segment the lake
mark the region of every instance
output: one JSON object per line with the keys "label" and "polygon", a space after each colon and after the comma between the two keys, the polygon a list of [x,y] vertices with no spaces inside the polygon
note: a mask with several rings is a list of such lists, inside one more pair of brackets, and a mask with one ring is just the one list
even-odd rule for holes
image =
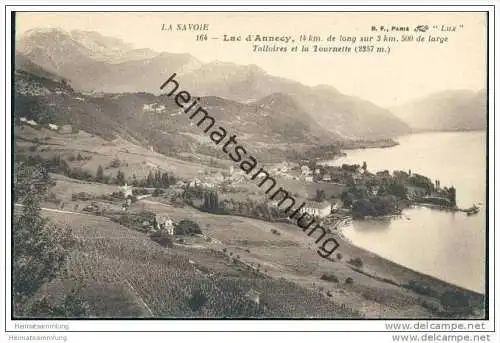
{"label": "lake", "polygon": [[457,205],[463,209],[479,203],[481,210],[477,215],[469,216],[461,212],[447,212],[420,207],[404,210],[400,219],[356,221],[343,229],[343,233],[355,244],[393,261],[418,271],[477,292],[484,293],[486,247],[485,243],[486,233],[486,132],[439,132],[413,134],[400,137],[396,139],[400,144],[392,148],[347,150],[347,156],[327,163],[332,165],[351,164],[361,164],[366,161],[369,171],[374,172],[382,170],[403,170],[427,176],[433,180],[440,179],[441,187],[453,185],[457,190]]}

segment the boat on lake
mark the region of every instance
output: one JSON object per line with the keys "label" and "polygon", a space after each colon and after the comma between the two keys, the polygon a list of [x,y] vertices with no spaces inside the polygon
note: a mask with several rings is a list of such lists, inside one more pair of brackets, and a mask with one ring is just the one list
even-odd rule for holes
{"label": "boat on lake", "polygon": [[479,211],[479,207],[478,207],[475,205],[474,205],[470,208],[462,210],[468,215],[468,216],[477,214]]}

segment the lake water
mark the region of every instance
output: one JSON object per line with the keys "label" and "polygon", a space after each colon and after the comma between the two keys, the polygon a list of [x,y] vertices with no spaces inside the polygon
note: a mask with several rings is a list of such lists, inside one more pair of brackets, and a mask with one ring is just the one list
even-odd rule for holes
{"label": "lake water", "polygon": [[381,170],[409,170],[429,177],[433,180],[440,179],[441,187],[454,185],[457,190],[457,205],[463,208],[480,203],[481,210],[477,215],[469,216],[461,212],[452,213],[420,207],[404,210],[401,219],[366,221],[353,221],[352,225],[343,229],[343,233],[355,244],[393,261],[413,269],[463,287],[479,292],[484,293],[485,269],[486,210],[484,206],[486,199],[486,132],[461,132],[459,133],[422,133],[403,136],[396,140],[401,144],[392,148],[347,150],[347,156],[328,163],[333,165],[350,164],[367,162],[368,170],[373,172]]}

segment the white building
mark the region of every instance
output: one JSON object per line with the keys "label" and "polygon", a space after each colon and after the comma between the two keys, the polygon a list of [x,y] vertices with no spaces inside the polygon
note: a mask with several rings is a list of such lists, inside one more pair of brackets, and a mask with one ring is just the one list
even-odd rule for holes
{"label": "white building", "polygon": [[316,216],[322,218],[327,216],[332,213],[331,212],[332,210],[332,206],[329,202],[326,201],[322,202],[309,202],[302,208],[300,212],[303,213],[307,213],[312,216]]}
{"label": "white building", "polygon": [[304,178],[306,182],[313,182],[313,177],[311,176],[305,176],[305,178]]}
{"label": "white building", "polygon": [[132,197],[133,195],[132,187],[126,184],[120,188],[122,188],[123,195],[124,193],[124,198]]}
{"label": "white building", "polygon": [[303,176],[307,176],[311,175],[311,171],[309,167],[305,165],[303,166],[301,166],[301,175]]}
{"label": "white building", "polygon": [[48,124],[49,128],[54,131],[57,131],[59,127],[57,125],[53,124]]}
{"label": "white building", "polygon": [[163,230],[169,235],[174,235],[174,223],[169,217],[160,215],[156,215],[155,218],[158,230]]}

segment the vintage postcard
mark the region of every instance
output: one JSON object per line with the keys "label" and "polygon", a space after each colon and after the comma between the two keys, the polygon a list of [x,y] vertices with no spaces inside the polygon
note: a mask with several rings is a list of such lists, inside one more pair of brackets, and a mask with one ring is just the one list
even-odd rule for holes
{"label": "vintage postcard", "polygon": [[[489,114],[489,15],[488,10],[440,11],[280,11],[220,11],[215,8],[209,11],[15,11],[11,25],[12,219],[11,232],[11,320],[75,320],[88,318],[123,320],[270,319],[431,320],[468,319],[461,331],[475,331],[478,324],[490,319],[492,222],[489,217],[493,188],[488,168]],[[385,330],[432,330],[438,327],[416,327],[392,322]]]}

